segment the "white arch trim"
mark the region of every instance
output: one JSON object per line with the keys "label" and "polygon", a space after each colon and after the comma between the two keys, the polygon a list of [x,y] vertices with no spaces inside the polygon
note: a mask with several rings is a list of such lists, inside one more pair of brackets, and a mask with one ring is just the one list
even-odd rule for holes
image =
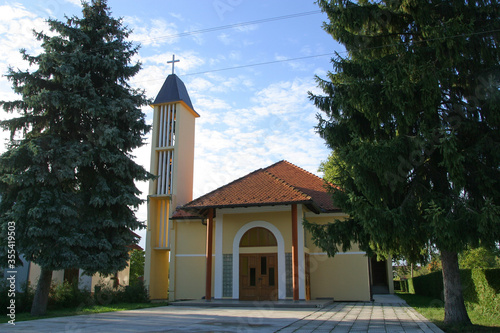
{"label": "white arch trim", "polygon": [[234,238],[233,243],[233,291],[232,295],[233,299],[239,299],[239,246],[241,239],[246,232],[251,229],[257,227],[261,227],[269,230],[275,237],[277,241],[278,270],[277,274],[278,278],[278,299],[286,299],[286,280],[285,257],[285,251],[284,240],[282,235],[278,228],[277,228],[271,223],[264,221],[254,221],[246,224],[238,230]]}

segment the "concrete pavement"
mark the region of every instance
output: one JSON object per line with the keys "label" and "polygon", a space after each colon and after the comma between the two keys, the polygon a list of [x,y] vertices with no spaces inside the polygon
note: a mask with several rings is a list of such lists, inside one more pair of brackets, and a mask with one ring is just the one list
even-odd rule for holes
{"label": "concrete pavement", "polygon": [[258,307],[205,307],[173,306],[68,317],[53,318],[21,322],[17,322],[15,326],[4,324],[0,325],[0,332],[192,332],[278,332],[282,333],[295,332],[412,332],[443,332],[396,296],[388,295],[384,298],[377,297],[374,302],[335,302],[320,308],[278,308],[270,306]]}

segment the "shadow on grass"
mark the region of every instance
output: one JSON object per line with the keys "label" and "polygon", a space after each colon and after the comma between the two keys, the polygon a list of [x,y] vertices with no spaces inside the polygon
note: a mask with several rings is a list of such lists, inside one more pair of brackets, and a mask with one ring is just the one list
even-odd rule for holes
{"label": "shadow on grass", "polygon": [[485,316],[479,312],[472,309],[468,309],[468,313],[473,325],[471,326],[456,326],[444,325],[444,303],[442,300],[436,299],[430,297],[412,294],[400,292],[397,292],[398,296],[402,298],[412,307],[429,320],[431,321],[444,331],[448,333],[461,332],[500,332],[500,316],[497,317]]}

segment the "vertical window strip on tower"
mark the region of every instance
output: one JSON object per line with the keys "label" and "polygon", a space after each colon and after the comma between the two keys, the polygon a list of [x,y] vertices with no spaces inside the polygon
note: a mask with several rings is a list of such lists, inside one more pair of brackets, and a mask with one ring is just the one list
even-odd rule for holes
{"label": "vertical window strip on tower", "polygon": [[171,115],[170,113],[171,105],[165,105],[167,106],[163,106],[165,113],[165,107],[167,110],[166,109],[167,114],[165,118],[164,116],[164,123],[163,125],[165,129],[166,129],[165,134],[162,139],[163,141],[162,147],[168,146],[169,144],[168,135],[169,137],[170,123],[170,119]]}
{"label": "vertical window strip on tower", "polygon": [[157,181],[157,195],[170,195],[172,188],[173,157],[173,150],[167,148],[175,146],[175,128],[176,108],[176,104],[169,104],[167,105],[161,105],[160,108],[158,138],[158,148],[166,148],[165,150],[161,149],[158,153],[158,173],[159,177]]}
{"label": "vertical window strip on tower", "polygon": [[176,104],[172,104],[170,105],[171,109],[170,124],[169,146],[174,146],[175,142],[175,130],[176,112]]}

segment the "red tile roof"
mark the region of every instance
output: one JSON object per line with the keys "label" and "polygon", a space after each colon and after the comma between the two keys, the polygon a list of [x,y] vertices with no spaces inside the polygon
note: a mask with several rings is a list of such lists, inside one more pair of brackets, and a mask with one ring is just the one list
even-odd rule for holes
{"label": "red tile roof", "polygon": [[331,195],[328,191],[323,179],[291,163],[287,161],[281,161],[274,164],[265,169],[277,177],[282,179],[300,191],[310,196],[315,203],[320,207],[322,211],[337,211],[340,209],[334,206]]}
{"label": "red tile roof", "polygon": [[175,212],[173,218],[186,218],[197,215],[190,212],[213,208],[226,208],[294,204],[306,204],[312,210],[325,212],[339,210],[334,205],[322,179],[315,175],[286,161],[280,161],[266,168],[257,170],[249,174],[188,203]]}
{"label": "red tile roof", "polygon": [[205,219],[205,217],[203,217],[196,213],[183,210],[183,209],[178,208],[173,214],[171,218],[174,219]]}

